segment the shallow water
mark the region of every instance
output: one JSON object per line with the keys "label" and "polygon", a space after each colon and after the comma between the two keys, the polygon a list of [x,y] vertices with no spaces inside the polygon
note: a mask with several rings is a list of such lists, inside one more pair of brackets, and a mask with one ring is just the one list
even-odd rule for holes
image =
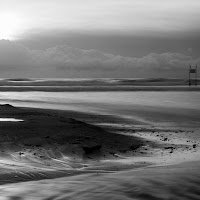
{"label": "shallow water", "polygon": [[17,106],[57,109],[67,110],[71,110],[101,114],[117,115],[132,120],[139,121],[143,123],[157,125],[199,126],[200,118],[200,92],[0,92],[0,104],[7,103]]}
{"label": "shallow water", "polygon": [[0,122],[20,122],[24,120],[12,118],[0,118]]}

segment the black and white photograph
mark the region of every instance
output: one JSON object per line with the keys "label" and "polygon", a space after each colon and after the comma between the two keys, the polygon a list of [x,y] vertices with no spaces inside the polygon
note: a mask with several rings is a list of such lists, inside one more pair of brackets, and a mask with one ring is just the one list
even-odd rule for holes
{"label": "black and white photograph", "polygon": [[0,200],[200,200],[200,0],[0,0]]}

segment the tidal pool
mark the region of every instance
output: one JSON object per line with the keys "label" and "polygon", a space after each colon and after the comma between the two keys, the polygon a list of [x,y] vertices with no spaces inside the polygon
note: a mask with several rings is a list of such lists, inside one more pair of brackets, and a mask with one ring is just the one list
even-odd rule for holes
{"label": "tidal pool", "polygon": [[0,118],[0,122],[20,122],[25,120],[20,119],[10,118]]}

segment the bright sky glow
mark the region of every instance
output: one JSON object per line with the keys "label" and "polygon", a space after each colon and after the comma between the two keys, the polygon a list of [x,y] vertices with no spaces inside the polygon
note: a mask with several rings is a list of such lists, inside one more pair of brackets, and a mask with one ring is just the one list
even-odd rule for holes
{"label": "bright sky glow", "polygon": [[22,25],[23,20],[20,16],[14,13],[10,12],[1,12],[0,15],[0,39],[12,39],[16,36],[15,35],[20,33],[23,28],[23,23]]}
{"label": "bright sky glow", "polygon": [[0,22],[0,38],[10,38],[15,35],[19,35],[23,32],[30,31],[35,31],[40,32],[40,30],[72,30],[87,31],[116,32],[114,31],[129,33],[129,34],[140,33],[147,31],[154,32],[170,32],[195,30],[199,29],[200,7],[200,0],[170,0],[166,1],[156,0],[100,0],[61,0],[57,1],[53,0],[8,0],[1,3],[0,12]]}

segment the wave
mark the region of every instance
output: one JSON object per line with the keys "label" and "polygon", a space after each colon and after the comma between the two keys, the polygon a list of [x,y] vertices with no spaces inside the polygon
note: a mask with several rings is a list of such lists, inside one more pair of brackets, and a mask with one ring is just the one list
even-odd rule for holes
{"label": "wave", "polygon": [[109,86],[116,85],[145,85],[149,84],[154,85],[187,85],[187,80],[182,79],[154,78],[111,78],[83,79],[64,79],[54,78],[44,79],[24,78],[13,78],[9,79],[0,79],[0,86],[98,86],[105,85]]}

